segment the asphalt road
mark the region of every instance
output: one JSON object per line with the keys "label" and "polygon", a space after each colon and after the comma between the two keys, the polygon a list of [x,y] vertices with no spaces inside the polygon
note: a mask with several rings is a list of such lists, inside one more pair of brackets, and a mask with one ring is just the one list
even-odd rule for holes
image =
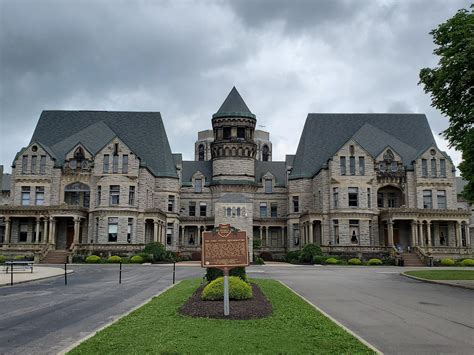
{"label": "asphalt road", "polygon": [[[117,317],[152,297],[168,286],[172,284],[172,266],[166,265],[154,266],[124,265],[121,285],[118,284],[118,265],[75,265],[70,267],[75,273],[68,275],[68,285],[64,286],[64,278],[61,277],[10,286],[0,287],[0,354],[51,354],[59,352]],[[203,276],[201,267],[191,267],[177,266],[177,280],[185,278]]]}
{"label": "asphalt road", "polygon": [[337,267],[329,266],[289,267],[265,266],[266,267],[251,267],[257,272],[250,275],[254,277],[266,277],[279,279],[348,328],[386,354],[474,354],[474,291],[449,286],[424,283],[398,275],[409,268],[382,267],[378,268],[368,267]]}

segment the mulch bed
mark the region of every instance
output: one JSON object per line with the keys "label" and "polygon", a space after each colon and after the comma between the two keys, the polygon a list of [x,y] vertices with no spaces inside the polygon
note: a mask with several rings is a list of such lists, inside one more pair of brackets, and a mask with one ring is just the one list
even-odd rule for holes
{"label": "mulch bed", "polygon": [[199,287],[193,294],[184,304],[179,310],[179,314],[195,317],[200,317],[220,319],[246,320],[251,319],[255,319],[267,317],[272,314],[272,307],[270,303],[257,285],[251,283],[254,298],[246,300],[230,300],[230,315],[225,317],[223,313],[223,301],[205,301],[201,300],[201,293],[205,285]]}

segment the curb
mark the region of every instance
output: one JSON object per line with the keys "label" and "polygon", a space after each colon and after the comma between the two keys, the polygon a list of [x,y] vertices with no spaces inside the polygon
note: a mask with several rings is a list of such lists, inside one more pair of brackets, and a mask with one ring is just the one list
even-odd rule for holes
{"label": "curb", "polygon": [[384,355],[383,354],[383,352],[378,349],[360,336],[342,324],[327,313],[314,304],[303,296],[280,280],[277,281],[287,288],[299,297],[309,304],[326,317],[332,321],[337,325],[356,338],[362,343],[378,354]]}
{"label": "curb", "polygon": [[115,317],[109,322],[102,326],[94,330],[84,337],[70,345],[56,354],[63,355],[72,350],[78,346],[82,343],[95,335],[99,332],[113,324],[117,322],[124,317],[128,315],[148,303],[154,298],[174,287],[178,285],[183,280],[180,280],[174,284],[168,286],[156,294],[150,297],[138,305],[129,310],[122,314]]}
{"label": "curb", "polygon": [[463,285],[454,284],[440,280],[431,280],[418,277],[411,275],[409,275],[404,272],[400,273],[400,275],[401,275],[408,278],[423,282],[428,283],[443,285],[448,286],[461,288],[470,290],[474,290],[474,284],[473,286]]}
{"label": "curb", "polygon": [[[14,286],[20,284],[31,282],[33,282],[48,279],[56,277],[64,276],[64,273],[60,273],[62,274],[46,276],[29,280],[24,280],[15,282],[15,279],[13,285]],[[10,283],[6,283],[8,284],[0,284],[0,287],[4,287],[8,286],[11,287]],[[67,273],[68,275],[74,273],[74,270],[68,270]]]}

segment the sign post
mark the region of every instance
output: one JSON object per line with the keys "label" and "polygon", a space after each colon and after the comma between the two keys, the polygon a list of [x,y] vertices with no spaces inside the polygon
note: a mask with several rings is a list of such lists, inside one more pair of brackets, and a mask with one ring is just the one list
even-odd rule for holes
{"label": "sign post", "polygon": [[227,316],[228,316],[230,312],[229,305],[229,288],[228,277],[229,273],[227,268],[224,268],[223,272],[224,274],[224,315]]}

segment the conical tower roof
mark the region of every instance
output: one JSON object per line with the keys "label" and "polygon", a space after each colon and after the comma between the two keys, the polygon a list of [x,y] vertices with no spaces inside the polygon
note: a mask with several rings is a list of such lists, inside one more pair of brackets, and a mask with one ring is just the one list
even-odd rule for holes
{"label": "conical tower roof", "polygon": [[235,87],[234,86],[221,106],[217,112],[213,116],[213,118],[222,117],[244,117],[257,118],[250,110]]}

